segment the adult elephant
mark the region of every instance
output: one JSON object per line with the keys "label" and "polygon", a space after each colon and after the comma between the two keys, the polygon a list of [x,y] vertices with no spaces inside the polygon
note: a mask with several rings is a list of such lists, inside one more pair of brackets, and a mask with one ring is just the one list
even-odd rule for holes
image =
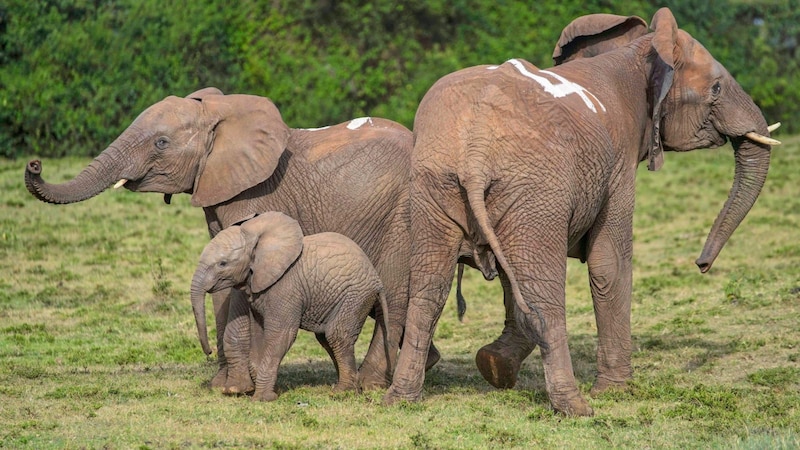
{"label": "adult elephant", "polygon": [[[40,200],[51,203],[74,203],[95,196],[116,182],[132,191],[164,193],[167,204],[172,194],[190,193],[192,205],[203,207],[210,235],[266,211],[280,211],[297,220],[306,235],[329,231],[344,234],[359,244],[375,266],[386,289],[390,321],[388,328],[390,358],[396,358],[406,313],[409,248],[408,182],[412,133],[396,122],[377,118],[364,118],[321,129],[289,129],[282,120],[279,112],[269,99],[250,95],[226,95],[214,88],[206,88],[183,98],[171,96],[148,108],[105,150],[70,182],[54,185],[42,181],[40,161],[29,161],[25,176],[27,189]],[[262,332],[252,319],[247,300],[239,290],[232,290],[214,294],[213,300],[218,336],[217,348],[220,368],[211,385],[231,394],[253,390],[249,364],[250,330]],[[385,355],[383,325],[378,307],[373,338],[359,375],[365,388],[389,386],[393,364]]]}
{"label": "adult elephant", "polygon": [[[553,59],[556,66],[577,58],[588,58],[617,49],[628,44],[647,33],[647,22],[636,16],[623,16],[611,14],[593,14],[577,18],[564,28],[553,52]],[[516,384],[518,372],[524,360],[536,346],[515,326],[514,301],[508,280],[500,270],[501,283],[504,289],[505,318],[503,331],[495,341],[482,347],[476,354],[476,364],[483,377],[493,386],[499,388],[511,388]],[[459,317],[460,320],[466,310],[466,303],[460,292],[463,264],[459,264],[457,283],[456,282]],[[568,256],[586,261],[579,246],[571,249]],[[460,261],[475,267],[471,257],[462,257]]]}
{"label": "adult elephant", "polygon": [[515,325],[526,338],[528,347],[541,346],[547,394],[555,410],[568,415],[591,415],[593,411],[577,387],[567,344],[565,312],[566,255],[578,256],[587,262],[599,336],[597,390],[624,384],[631,376],[630,308],[632,285],[632,223],[636,167],[646,160],[651,171],[661,168],[664,152],[718,147],[731,139],[736,163],[733,187],[696,263],[706,273],[729,237],[753,205],[766,179],[772,141],[762,113],[721,64],[687,33],[679,29],[669,9],[660,9],[652,19],[653,32],[592,58],[578,58],[548,70],[540,70],[524,60],[512,59],[501,65],[471,67],[443,77],[426,93],[415,116],[411,195],[411,274],[405,340],[394,379],[383,401],[420,400],[424,377],[424,364],[431,338],[448,293],[457,260],[467,256],[489,279],[499,272],[514,301]]}

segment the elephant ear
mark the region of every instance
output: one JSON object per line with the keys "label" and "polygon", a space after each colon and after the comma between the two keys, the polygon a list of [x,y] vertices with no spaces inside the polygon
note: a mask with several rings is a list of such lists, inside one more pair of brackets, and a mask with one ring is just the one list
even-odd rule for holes
{"label": "elephant ear", "polygon": [[298,222],[282,213],[278,212],[268,212],[247,221],[241,225],[241,229],[249,246],[252,241],[254,245],[251,263],[252,278],[250,284],[253,293],[264,291],[280,279],[287,270],[300,256],[303,246],[303,232]]}
{"label": "elephant ear", "polygon": [[289,130],[275,105],[267,98],[248,95],[211,95],[210,88],[199,91],[204,108],[213,119],[213,141],[206,157],[199,170],[191,201],[193,206],[207,207],[227,201],[244,191],[268,179],[273,173],[288,142]]}
{"label": "elephant ear", "polygon": [[223,95],[222,91],[214,87],[208,87],[201,89],[190,94],[186,96],[187,99],[202,100],[209,95]]}
{"label": "elephant ear", "polygon": [[653,106],[652,117],[652,137],[648,154],[649,158],[648,169],[652,171],[659,170],[663,165],[663,146],[660,134],[661,120],[663,116],[663,102],[672,86],[676,61],[675,55],[679,54],[677,43],[678,28],[674,16],[668,8],[661,8],[656,13],[651,22],[651,27],[654,32],[652,40],[652,45],[658,55],[658,59],[654,62],[650,80],[651,84],[650,93]]}
{"label": "elephant ear", "polygon": [[554,63],[558,65],[577,58],[589,58],[615,49],[624,46],[647,33],[647,23],[638,16],[622,16],[610,14],[592,14],[577,18],[564,28],[553,52]]}

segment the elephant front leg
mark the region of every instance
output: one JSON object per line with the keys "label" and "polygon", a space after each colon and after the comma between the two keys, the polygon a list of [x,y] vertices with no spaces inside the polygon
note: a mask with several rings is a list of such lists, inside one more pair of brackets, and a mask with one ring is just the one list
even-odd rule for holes
{"label": "elephant front leg", "polygon": [[228,312],[230,304],[228,297],[229,292],[226,290],[211,294],[213,304],[217,334],[217,351],[219,368],[217,373],[212,379],[210,383],[211,388],[222,389],[227,382],[228,367],[227,360],[224,349],[224,340],[225,330],[228,320]]}
{"label": "elephant front leg", "polygon": [[515,306],[507,276],[501,269],[500,277],[504,293],[505,319],[504,328],[501,335],[493,342],[482,347],[476,354],[476,364],[483,378],[496,388],[504,389],[511,388],[516,384],[519,371],[522,363],[530,354],[536,346],[532,341],[524,336],[516,325],[514,310]]}
{"label": "elephant front leg", "polygon": [[259,364],[255,384],[255,390],[252,401],[273,401],[277,399],[278,395],[275,389],[279,367],[282,360],[296,339],[299,327],[299,321],[286,320],[282,317],[277,316],[266,320],[264,328],[263,357]]}
{"label": "elephant front leg", "polygon": [[252,319],[249,302],[246,294],[238,289],[230,289],[227,294],[229,305],[227,324],[224,328],[223,344],[225,352],[227,367],[227,377],[222,389],[223,393],[227,395],[235,395],[248,393],[253,391],[254,387],[250,372],[251,334],[251,323]]}

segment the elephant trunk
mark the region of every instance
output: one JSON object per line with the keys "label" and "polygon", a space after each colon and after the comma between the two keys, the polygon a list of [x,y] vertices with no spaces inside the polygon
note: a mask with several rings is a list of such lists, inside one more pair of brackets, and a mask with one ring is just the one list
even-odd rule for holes
{"label": "elephant trunk", "polygon": [[[734,181],[726,203],[718,215],[707,238],[702,252],[696,263],[702,273],[708,271],[724,245],[737,227],[748,213],[755,202],[765,182],[770,162],[770,146],[754,142],[744,137],[732,137],[731,141],[735,152],[735,170]],[[766,136],[768,133],[765,122],[758,132]]]}
{"label": "elephant trunk", "polygon": [[205,295],[206,291],[203,287],[203,283],[205,270],[199,267],[193,277],[191,285],[191,301],[199,338],[202,348],[206,355],[210,355],[212,351],[209,345],[207,330],[205,308]]}
{"label": "elephant trunk", "polygon": [[47,203],[64,204],[79,202],[99,194],[121,178],[123,163],[119,150],[113,145],[99,155],[79,174],[73,179],[62,184],[51,184],[44,181],[41,176],[42,168],[41,160],[32,160],[27,164],[25,174],[25,184],[29,192],[39,200]]}

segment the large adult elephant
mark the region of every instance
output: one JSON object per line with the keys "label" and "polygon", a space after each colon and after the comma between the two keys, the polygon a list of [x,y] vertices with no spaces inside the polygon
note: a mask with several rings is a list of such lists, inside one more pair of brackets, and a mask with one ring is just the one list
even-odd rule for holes
{"label": "large adult elephant", "polygon": [[[647,33],[647,22],[636,16],[624,16],[609,14],[593,14],[577,18],[564,28],[553,52],[553,59],[556,66],[574,59],[592,57],[624,46]],[[500,270],[501,283],[504,289],[505,322],[502,332],[495,341],[480,348],[476,355],[476,364],[483,377],[492,385],[498,388],[511,388],[516,384],[518,373],[522,363],[533,350],[535,346],[515,324],[514,309],[514,300],[506,275]],[[460,319],[466,309],[466,303],[460,292],[463,264],[460,263],[456,285]],[[568,256],[581,259],[583,254],[579,246],[571,249]],[[463,257],[459,260],[475,267],[471,257]]]}
{"label": "large adult elephant", "polygon": [[578,256],[587,262],[599,336],[597,390],[624,384],[631,376],[632,221],[636,167],[645,160],[652,171],[661,168],[664,152],[718,147],[731,139],[736,163],[733,186],[696,263],[702,272],[709,270],[719,252],[758,197],[768,170],[772,141],[762,113],[721,64],[687,33],[679,29],[669,9],[660,9],[652,19],[652,32],[620,47],[587,59],[580,57],[545,71],[515,58],[501,65],[471,67],[443,77],[427,92],[418,109],[414,124],[415,142],[412,158],[411,213],[412,268],[404,345],[385,402],[420,400],[424,379],[424,365],[432,335],[448,293],[457,260],[467,257],[489,278],[499,272],[514,301],[515,325],[526,338],[528,349],[538,344],[542,352],[546,390],[554,410],[571,415],[590,415],[593,411],[577,387],[567,344],[565,312],[566,255]]}
{"label": "large adult elephant", "polygon": [[[183,98],[171,96],[145,110],[108,148],[70,182],[54,185],[42,181],[40,161],[30,161],[24,177],[29,191],[40,200],[52,203],[72,203],[91,198],[118,181],[132,191],[164,193],[167,203],[172,194],[190,193],[192,205],[203,207],[210,235],[266,211],[280,211],[297,220],[306,235],[330,231],[344,234],[359,244],[375,266],[386,289],[390,321],[388,331],[391,358],[396,358],[406,313],[409,246],[408,184],[412,133],[396,122],[377,118],[364,118],[321,129],[289,129],[282,120],[279,112],[269,99],[250,95],[226,95],[214,88],[206,88]],[[227,393],[242,393],[253,389],[249,365],[251,318],[247,299],[235,289],[213,295],[218,337],[217,345],[220,369],[211,384]],[[383,322],[377,307],[374,337],[359,372],[364,388],[388,386],[391,376],[384,346]]]}

